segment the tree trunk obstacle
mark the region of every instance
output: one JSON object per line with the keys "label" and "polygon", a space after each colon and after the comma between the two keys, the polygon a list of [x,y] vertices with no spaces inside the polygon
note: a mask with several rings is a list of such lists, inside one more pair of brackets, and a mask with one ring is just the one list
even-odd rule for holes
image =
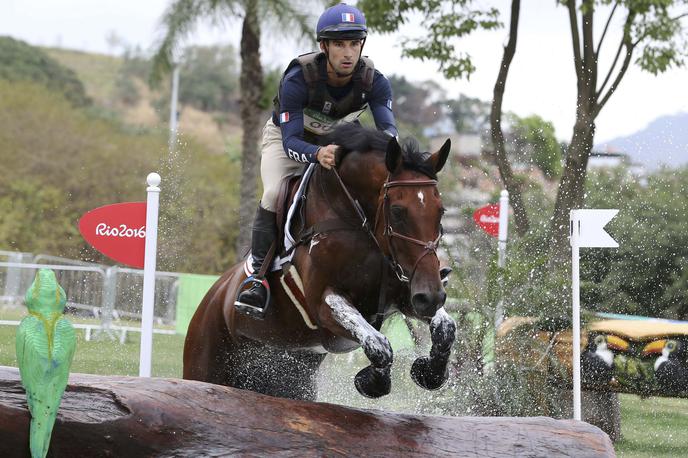
{"label": "tree trunk obstacle", "polygon": [[[600,429],[583,422],[537,417],[526,418],[421,416],[355,409],[329,404],[288,400],[206,383],[174,379],[94,376],[82,374],[71,374],[52,435],[49,457],[115,456],[123,457],[156,456],[400,456],[466,457],[503,456],[567,456],[582,457],[615,456],[611,441]],[[30,418],[17,368],[0,366],[0,457],[27,457]]]}

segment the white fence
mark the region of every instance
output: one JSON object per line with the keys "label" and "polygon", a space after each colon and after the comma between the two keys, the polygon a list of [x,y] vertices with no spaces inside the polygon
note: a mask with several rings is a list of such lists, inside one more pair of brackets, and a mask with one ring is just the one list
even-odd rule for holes
{"label": "white fence", "polygon": [[[7,304],[22,304],[23,296],[33,280],[36,270],[40,268],[49,268],[55,271],[59,283],[65,290],[68,299],[67,306],[71,313],[96,317],[102,321],[100,327],[104,330],[114,330],[118,328],[111,324],[113,319],[127,318],[139,321],[141,317],[143,270],[116,267],[41,254],[0,251],[0,302]],[[171,272],[156,272],[154,317],[157,324],[175,324],[177,294],[180,274]]]}

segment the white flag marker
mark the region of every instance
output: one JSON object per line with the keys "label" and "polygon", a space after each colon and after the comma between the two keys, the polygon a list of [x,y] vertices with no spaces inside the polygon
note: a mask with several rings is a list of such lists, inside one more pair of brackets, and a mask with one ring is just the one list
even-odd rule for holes
{"label": "white flag marker", "polygon": [[573,340],[572,344],[573,382],[573,408],[575,420],[581,420],[581,385],[580,362],[580,289],[579,266],[579,247],[610,247],[615,248],[620,245],[604,230],[604,226],[617,214],[619,210],[613,209],[580,209],[570,211],[570,241],[572,249],[572,296]]}
{"label": "white flag marker", "polygon": [[615,248],[619,246],[617,242],[604,230],[604,226],[617,214],[619,210],[597,209],[585,209],[583,210],[572,210],[570,219],[572,224],[571,229],[571,245],[573,246],[574,240],[577,239],[579,247],[610,247]]}

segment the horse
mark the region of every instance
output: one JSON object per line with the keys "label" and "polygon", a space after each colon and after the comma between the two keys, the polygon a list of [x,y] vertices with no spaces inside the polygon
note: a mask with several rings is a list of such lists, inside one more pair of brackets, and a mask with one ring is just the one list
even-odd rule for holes
{"label": "horse", "polygon": [[379,330],[384,318],[398,312],[429,323],[432,345],[429,356],[416,358],[411,369],[411,376],[418,385],[429,390],[439,389],[448,379],[447,365],[456,331],[456,324],[443,307],[446,297],[441,277],[437,249],[442,232],[441,219],[444,210],[437,184],[437,175],[447,160],[450,150],[449,139],[436,153],[422,153],[414,139],[408,140],[401,146],[397,140],[384,133],[354,125],[343,125],[329,134],[327,141],[338,145],[335,166],[329,170],[317,164],[302,200],[300,215],[294,225],[301,227],[301,234],[291,260],[301,280],[305,305],[299,311],[279,282],[280,271],[267,274],[271,294],[265,320],[257,320],[236,311],[233,303],[246,276],[242,263],[235,265],[222,275],[206,294],[190,322],[184,348],[183,377],[292,399],[315,400],[317,370],[327,353],[349,352],[361,346],[371,364],[359,371],[354,379],[355,387],[364,397],[375,398],[388,394],[391,388],[390,373],[393,351],[388,340]]}

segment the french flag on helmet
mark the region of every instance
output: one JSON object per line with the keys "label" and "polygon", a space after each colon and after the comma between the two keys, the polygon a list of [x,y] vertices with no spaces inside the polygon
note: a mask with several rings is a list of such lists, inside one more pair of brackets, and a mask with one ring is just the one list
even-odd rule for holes
{"label": "french flag on helmet", "polygon": [[280,124],[289,122],[289,112],[283,112],[280,114],[279,121],[280,119]]}
{"label": "french flag on helmet", "polygon": [[344,3],[340,3],[325,10],[319,19],[316,28],[316,37],[318,41],[325,40],[342,40],[365,39],[367,35],[367,29],[365,17],[361,11],[355,7],[348,5]]}

